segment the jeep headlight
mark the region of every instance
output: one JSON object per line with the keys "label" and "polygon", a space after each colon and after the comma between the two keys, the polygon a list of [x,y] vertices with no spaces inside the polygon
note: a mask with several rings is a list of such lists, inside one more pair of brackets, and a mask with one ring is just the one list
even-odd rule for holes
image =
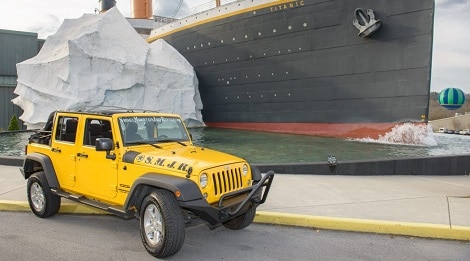
{"label": "jeep headlight", "polygon": [[207,186],[208,182],[208,177],[206,173],[202,173],[199,178],[200,178],[200,185],[203,189],[204,188]]}
{"label": "jeep headlight", "polygon": [[248,167],[245,163],[242,168],[242,172],[243,176],[246,176],[248,172]]}

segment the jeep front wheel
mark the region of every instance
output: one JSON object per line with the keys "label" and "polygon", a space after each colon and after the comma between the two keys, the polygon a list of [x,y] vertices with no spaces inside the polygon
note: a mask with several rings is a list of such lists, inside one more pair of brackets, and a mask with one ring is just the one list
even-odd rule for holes
{"label": "jeep front wheel", "polygon": [[61,202],[61,198],[59,196],[52,194],[49,185],[45,176],[44,172],[38,172],[30,176],[27,182],[27,193],[29,205],[34,214],[39,217],[44,218],[49,217],[56,214],[59,210]]}
{"label": "jeep front wheel", "polygon": [[156,190],[143,199],[140,211],[140,233],[143,244],[148,252],[152,255],[159,258],[170,256],[178,252],[183,246],[185,235],[185,224],[182,214],[175,197],[171,192],[164,190]]}
{"label": "jeep front wheel", "polygon": [[239,230],[244,228],[250,225],[253,221],[256,214],[256,208],[254,207],[250,209],[245,213],[233,219],[223,223],[224,226],[229,229],[235,230]]}

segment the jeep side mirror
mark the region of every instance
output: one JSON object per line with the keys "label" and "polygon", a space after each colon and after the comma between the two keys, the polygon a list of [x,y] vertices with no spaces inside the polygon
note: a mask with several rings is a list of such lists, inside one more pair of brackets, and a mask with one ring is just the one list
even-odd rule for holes
{"label": "jeep side mirror", "polygon": [[96,151],[106,151],[106,158],[109,159],[115,160],[116,159],[116,155],[110,153],[110,151],[114,149],[114,144],[112,139],[108,138],[97,138],[95,142]]}

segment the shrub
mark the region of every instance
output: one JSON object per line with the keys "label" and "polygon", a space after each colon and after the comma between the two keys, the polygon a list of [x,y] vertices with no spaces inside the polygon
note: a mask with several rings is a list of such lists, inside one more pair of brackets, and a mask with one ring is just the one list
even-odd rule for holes
{"label": "shrub", "polygon": [[20,130],[19,123],[17,118],[15,114],[14,114],[11,119],[8,127],[8,131],[13,131]]}

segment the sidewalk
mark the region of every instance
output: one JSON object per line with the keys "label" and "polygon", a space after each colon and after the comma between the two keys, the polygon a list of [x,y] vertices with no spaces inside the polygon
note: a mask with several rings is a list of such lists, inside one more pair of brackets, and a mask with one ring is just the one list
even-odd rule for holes
{"label": "sidewalk", "polygon": [[[258,214],[254,222],[286,225],[305,226],[320,229],[329,229],[394,234],[451,239],[470,240],[470,176],[345,176],[299,175],[277,174],[274,179],[267,201],[258,208]],[[19,167],[0,165],[0,210],[21,211],[30,211],[27,203],[26,188],[26,182],[19,171]],[[84,213],[104,213],[87,207],[83,207],[69,201],[63,200],[61,212]]]}

